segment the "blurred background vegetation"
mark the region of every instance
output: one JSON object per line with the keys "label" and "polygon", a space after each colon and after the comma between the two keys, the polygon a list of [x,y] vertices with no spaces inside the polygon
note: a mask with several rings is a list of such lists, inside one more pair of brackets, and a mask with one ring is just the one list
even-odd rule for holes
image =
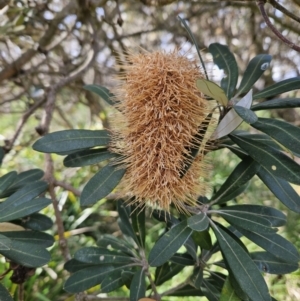
{"label": "blurred background vegetation", "polygon": [[[117,214],[113,197],[101,201],[91,208],[80,208],[78,199],[83,186],[99,167],[95,166],[78,169],[62,167],[63,156],[46,156],[31,149],[31,144],[43,134],[63,129],[96,129],[109,128],[111,111],[97,95],[82,89],[85,84],[100,84],[109,88],[114,85],[113,77],[122,70],[122,61],[126,60],[126,51],[139,51],[140,47],[150,51],[161,49],[169,51],[177,47],[188,56],[196,58],[195,51],[178,19],[178,15],[186,19],[202,50],[210,77],[217,82],[224,76],[213,64],[207,48],[210,43],[217,42],[226,44],[235,55],[241,75],[251,57],[261,53],[267,53],[273,56],[271,67],[256,85],[256,89],[260,89],[277,81],[300,75],[300,55],[275,37],[263,20],[255,1],[221,1],[119,0],[13,0],[0,0],[0,142],[6,152],[0,175],[15,169],[19,172],[32,168],[41,168],[45,170],[47,179],[53,182],[58,212],[50,206],[43,211],[56,222],[51,232],[57,241],[51,250],[52,259],[48,266],[37,269],[35,275],[28,279],[25,286],[25,300],[74,300],[75,297],[64,292],[62,287],[68,273],[62,269],[65,262],[80,247],[93,245],[100,234],[109,233],[120,235],[116,222]],[[283,235],[300,249],[300,216],[285,209],[255,176],[248,190],[237,199],[238,203],[260,204],[276,206],[288,215],[288,224],[282,231]],[[272,295],[279,300],[293,301],[300,300],[300,271],[290,275],[278,276],[267,276]],[[283,35],[295,44],[300,44],[300,24],[270,4],[266,4],[265,8],[272,22]],[[238,159],[228,152],[222,150],[210,154],[212,161],[212,180],[215,188],[219,188],[235,166]],[[300,126],[300,112],[296,109],[276,110],[276,116]],[[148,244],[155,240],[162,229],[161,224],[156,225],[149,216]],[[278,0],[290,12],[300,11],[300,0]],[[13,295],[18,285],[10,283],[8,274],[2,282]],[[96,294],[98,287],[89,291],[89,300],[97,300],[110,297]],[[117,291],[120,298],[129,295],[125,287]],[[0,274],[6,269],[5,259],[0,258]],[[300,97],[299,91],[289,93],[288,97]],[[63,247],[62,233],[66,239],[67,245]],[[78,295],[76,300],[86,300]],[[57,222],[58,215],[63,219]],[[300,187],[295,188],[300,194]]]}

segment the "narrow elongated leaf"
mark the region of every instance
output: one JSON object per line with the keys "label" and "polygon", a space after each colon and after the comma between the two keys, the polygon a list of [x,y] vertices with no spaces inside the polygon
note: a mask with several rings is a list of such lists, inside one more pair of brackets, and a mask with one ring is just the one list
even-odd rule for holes
{"label": "narrow elongated leaf", "polygon": [[0,167],[1,165],[5,154],[3,148],[4,147],[0,147]]}
{"label": "narrow elongated leaf", "polygon": [[74,151],[78,150],[91,148],[97,146],[107,146],[110,140],[109,133],[105,130],[64,130],[48,134],[43,137],[37,141],[32,146],[34,150],[45,153],[57,153]]}
{"label": "narrow elongated leaf", "polygon": [[251,110],[255,111],[262,110],[276,109],[283,108],[295,108],[300,107],[300,98],[278,98],[280,99],[275,99],[269,100],[256,104],[251,107]]}
{"label": "narrow elongated leaf", "polygon": [[188,33],[190,38],[192,41],[197,51],[198,56],[201,62],[202,67],[204,71],[207,80],[208,78],[208,77],[205,65],[200,52],[197,42],[194,36],[185,20],[178,15],[178,17]]}
{"label": "narrow elongated leaf", "polygon": [[259,170],[260,169],[260,165],[256,163],[253,159],[248,156],[245,159],[240,162],[217,192],[213,195],[212,200],[216,203],[224,203],[223,198],[226,202],[228,200],[227,196],[232,194],[233,193],[243,185],[247,183]]}
{"label": "narrow elongated leaf", "polygon": [[63,162],[65,167],[79,167],[86,166],[99,163],[100,162],[116,157],[117,155],[108,151],[107,149],[89,149],[81,151],[69,155],[65,158]]}
{"label": "narrow elongated leaf", "polygon": [[[0,204],[0,217],[4,217],[8,213],[6,212],[11,212],[18,207],[20,209],[22,205],[23,206],[27,205],[31,201],[47,189],[48,185],[46,182],[39,181],[34,183],[29,184],[16,192],[8,198],[7,197],[6,201]],[[15,216],[13,219],[16,218]]]}
{"label": "narrow elongated leaf", "polygon": [[299,254],[295,246],[284,238],[276,233],[272,234],[258,233],[248,231],[237,226],[238,231],[240,232],[256,244],[270,253],[288,262],[299,262]]}
{"label": "narrow elongated leaf", "polygon": [[266,98],[294,90],[299,89],[300,89],[300,77],[293,77],[274,84],[257,93],[254,95],[254,99]]}
{"label": "narrow elongated leaf", "polygon": [[266,273],[273,274],[287,274],[292,272],[298,269],[298,263],[296,262],[287,262],[284,260],[279,258],[268,252],[255,252],[250,254],[253,260],[261,271]]}
{"label": "narrow elongated leaf", "polygon": [[171,291],[166,295],[169,296],[183,297],[192,296],[204,296],[202,290],[197,289],[194,287],[190,285],[185,285],[185,286],[177,290]]}
{"label": "narrow elongated leaf", "polygon": [[268,288],[260,272],[249,256],[239,244],[224,230],[219,227],[214,226],[213,228],[223,255],[231,269],[234,276],[240,286],[250,299],[260,301],[270,301],[271,299],[270,294],[269,296]]}
{"label": "narrow elongated leaf", "polygon": [[34,230],[37,231],[44,231],[50,229],[53,225],[52,219],[47,216],[39,213],[34,213],[26,218],[21,220],[20,225],[28,229]]}
{"label": "narrow elongated leaf", "polygon": [[122,286],[124,283],[122,276],[122,270],[118,270],[113,272],[112,272],[107,276],[105,278],[101,283],[101,292],[103,293],[107,293],[115,290]]}
{"label": "narrow elongated leaf", "polygon": [[105,278],[112,270],[116,270],[117,269],[112,266],[107,265],[103,266],[95,266],[82,269],[76,272],[69,277],[65,283],[64,288],[67,292],[73,293],[77,293],[85,291],[85,290],[90,288],[101,283]]}
{"label": "narrow elongated leaf", "polygon": [[240,84],[237,94],[241,95],[240,94],[248,92],[253,86],[267,68],[269,67],[272,56],[265,54],[262,54],[255,56],[249,63],[244,73],[244,75]]}
{"label": "narrow elongated leaf", "polygon": [[91,267],[100,267],[100,265],[90,264],[84,263],[74,259],[70,259],[72,260],[67,261],[64,266],[64,269],[71,273],[74,273],[80,270],[85,269]]}
{"label": "narrow elongated leaf", "polygon": [[86,263],[103,264],[124,264],[122,265],[128,264],[133,262],[131,257],[123,253],[116,251],[112,251],[107,249],[96,247],[86,247],[80,249],[75,253],[74,258],[79,261],[82,262]]}
{"label": "narrow elongated leaf", "polygon": [[158,286],[171,279],[181,271],[184,267],[185,266],[174,263],[170,263],[166,262],[166,263],[156,269],[155,274],[155,282],[156,286]]}
{"label": "narrow elongated leaf", "polygon": [[120,238],[117,238],[111,235],[105,234],[106,235],[101,235],[98,241],[97,240],[97,244],[99,247],[103,247],[107,248],[110,247],[116,250],[119,250],[127,254],[133,255],[134,257],[135,253],[133,251],[133,246],[132,246],[127,242],[124,240]]}
{"label": "narrow elongated leaf", "polygon": [[130,285],[133,277],[134,276],[134,272],[126,270],[122,270],[121,276],[123,280],[124,285],[125,284],[128,289],[130,289]]}
{"label": "narrow elongated leaf", "polygon": [[50,235],[46,233],[33,231],[11,231],[9,232],[3,232],[2,234],[12,240],[26,243],[30,243],[32,245],[39,247],[47,248],[53,245],[54,241],[53,237]]}
{"label": "narrow elongated leaf", "polygon": [[117,206],[118,204],[119,221],[118,219],[119,226],[123,234],[129,236],[127,237],[131,237],[138,245],[139,242],[130,220],[129,214],[127,210],[126,209],[124,202],[120,201],[119,200]]}
{"label": "narrow elongated leaf", "polygon": [[198,257],[197,253],[198,247],[195,243],[191,237],[189,237],[185,243],[184,246],[187,250],[187,253],[191,255],[195,262],[198,262]]}
{"label": "narrow elongated leaf", "polygon": [[229,280],[229,278],[228,276],[222,289],[221,295],[219,301],[241,301],[241,299],[236,295],[234,290]]}
{"label": "narrow elongated leaf", "polygon": [[255,123],[258,119],[258,118],[255,113],[250,110],[250,109],[245,108],[241,106],[236,105],[233,107],[235,111],[246,123],[251,124]]}
{"label": "narrow elongated leaf", "polygon": [[224,90],[219,86],[215,83],[211,81],[204,79],[197,79],[196,81],[196,85],[199,91],[206,95],[211,97],[217,101],[222,105],[225,107],[226,107],[228,103],[228,99],[226,95]]}
{"label": "narrow elongated leaf", "polygon": [[95,93],[101,97],[104,101],[108,103],[108,104],[113,106],[116,103],[112,100],[114,96],[106,87],[105,87],[98,85],[92,84],[90,85],[86,85],[83,87],[84,89],[92,92]]}
{"label": "narrow elongated leaf", "polygon": [[209,221],[206,214],[205,213],[201,213],[196,215],[195,215],[188,218],[187,223],[188,221],[188,228],[189,226],[192,230],[199,231],[203,231],[207,229],[209,224]]}
{"label": "narrow elongated leaf", "polygon": [[0,235],[0,253],[2,249],[3,250],[9,250],[11,245],[11,241],[9,237],[8,239],[8,237],[1,234]]}
{"label": "narrow elongated leaf", "polygon": [[266,169],[267,168],[262,167],[258,173],[259,178],[264,182],[264,183],[281,202],[291,210],[295,212],[300,213],[300,197],[298,194],[288,182],[275,176],[274,175],[273,173]]}
{"label": "narrow elongated leaf", "polygon": [[17,177],[17,172],[13,171],[11,172],[10,172],[1,177],[0,178],[0,195],[9,187],[11,186],[16,179]]}
{"label": "narrow elongated leaf", "polygon": [[201,288],[205,297],[210,301],[219,301],[220,295],[220,293],[216,287],[208,282],[206,279],[203,279],[202,286]]}
{"label": "narrow elongated leaf", "polygon": [[258,205],[246,204],[242,204],[244,205],[238,205],[228,206],[224,208],[221,209],[222,211],[232,213],[230,212],[234,212],[240,214],[246,213],[248,215],[252,215],[268,221],[269,222],[264,225],[269,225],[273,227],[277,227],[282,226],[286,224],[286,218],[285,214],[275,208]]}
{"label": "narrow elongated leaf", "polygon": [[213,61],[219,68],[224,70],[225,75],[221,81],[221,87],[225,92],[228,98],[230,100],[236,88],[238,77],[238,67],[234,56],[229,50],[228,46],[217,43],[211,43],[208,48],[209,52],[213,55]]}
{"label": "narrow elongated leaf", "polygon": [[186,266],[190,265],[194,265],[195,263],[194,259],[193,258],[190,254],[186,253],[183,254],[179,253],[175,253],[170,259],[170,261],[179,265]]}
{"label": "narrow elongated leaf", "polygon": [[[12,207],[5,211],[0,213],[0,222],[10,221],[16,219],[24,217],[32,214],[33,213],[37,212],[46,207],[52,203],[52,200],[45,198],[37,198],[28,202],[16,205],[17,206]],[[0,209],[1,211],[1,206]]]}
{"label": "narrow elongated leaf", "polygon": [[125,173],[126,169],[120,169],[119,167],[108,164],[93,176],[85,186],[83,190],[80,198],[80,202],[82,206],[92,205],[101,199],[107,196],[118,184],[122,178]]}
{"label": "narrow elongated leaf", "polygon": [[272,233],[276,232],[277,229],[271,228],[271,222],[266,219],[260,216],[257,216],[254,214],[243,211],[237,210],[217,210],[217,214],[221,215],[226,221],[235,226],[239,226],[240,227],[248,230],[251,231],[267,233]]}
{"label": "narrow elongated leaf", "polygon": [[1,250],[1,254],[8,258],[12,261],[27,267],[37,267],[45,265],[50,259],[50,253],[45,249],[41,246],[29,242],[25,242],[18,240],[11,240],[10,250]]}
{"label": "narrow elongated leaf", "polygon": [[[211,139],[218,139],[225,136],[229,134],[237,128],[243,121],[243,119],[238,115],[234,109],[231,109],[220,122],[212,136]],[[251,107],[252,103],[252,90],[251,90],[235,105],[244,107],[248,109]]]}
{"label": "narrow elongated leaf", "polygon": [[184,158],[185,164],[184,169],[180,171],[180,175],[181,179],[184,176],[191,166],[196,156],[198,155],[201,144],[208,128],[211,120],[212,118],[212,113],[211,113],[207,115],[207,116],[200,126],[198,132],[195,136],[195,141],[193,146],[189,148],[188,149],[188,154],[184,154]]}
{"label": "narrow elongated leaf", "polygon": [[0,283],[0,291],[1,301],[14,301],[14,300],[4,286]]}
{"label": "narrow elongated leaf", "polygon": [[208,230],[207,230],[199,232],[195,231],[192,233],[192,237],[195,243],[199,246],[204,249],[209,250],[212,248],[212,244],[211,237]]}
{"label": "narrow elongated leaf", "polygon": [[151,266],[159,266],[166,262],[170,258],[174,255],[179,248],[185,243],[193,231],[188,227],[186,219],[180,223],[176,225],[172,228],[159,239],[154,246],[150,252],[148,261]]}
{"label": "narrow elongated leaf", "polygon": [[286,180],[295,184],[300,184],[300,167],[297,163],[287,156],[281,152],[263,143],[239,136],[234,135],[230,135],[230,138],[250,155],[252,158],[263,166],[274,175]]}
{"label": "narrow elongated leaf", "polygon": [[267,134],[276,140],[290,150],[299,153],[300,149],[300,128],[293,125],[289,123],[275,119],[265,118],[258,118],[258,121],[252,124],[253,127]]}
{"label": "narrow elongated leaf", "polygon": [[18,188],[22,187],[27,184],[40,180],[43,176],[44,175],[44,171],[40,169],[33,169],[26,171],[22,172],[19,174],[18,175],[15,182],[14,181],[13,187],[17,187]]}
{"label": "narrow elongated leaf", "polygon": [[198,266],[197,265],[194,269],[193,273],[191,277],[191,281],[192,281],[194,287],[198,289],[201,289],[201,287],[203,280],[203,268]]}
{"label": "narrow elongated leaf", "polygon": [[144,247],[145,245],[145,239],[146,235],[145,226],[145,207],[141,209],[137,208],[139,207],[134,207],[133,210],[131,217],[132,223],[133,228],[136,234],[140,246]]}
{"label": "narrow elongated leaf", "polygon": [[140,298],[145,297],[146,289],[145,279],[145,275],[144,270],[141,269],[135,273],[130,286],[130,301],[138,301]]}

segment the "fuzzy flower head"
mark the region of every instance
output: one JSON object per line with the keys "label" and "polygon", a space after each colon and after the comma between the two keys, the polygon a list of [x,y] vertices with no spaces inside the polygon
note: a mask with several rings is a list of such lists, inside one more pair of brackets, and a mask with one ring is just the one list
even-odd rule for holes
{"label": "fuzzy flower head", "polygon": [[[204,180],[208,175],[208,166],[204,160],[204,156],[207,151],[206,135],[202,134],[199,138],[204,121],[212,110],[212,105],[196,87],[196,80],[203,77],[195,61],[190,60],[176,51],[169,53],[158,51],[151,53],[146,52],[135,54],[129,54],[127,58],[128,64],[124,67],[125,71],[115,92],[117,100],[116,106],[120,113],[116,118],[118,124],[113,132],[111,150],[121,155],[123,164],[126,168],[126,173],[120,185],[121,191],[140,206],[148,205],[168,211],[172,202],[179,211],[186,211],[186,205],[194,205],[197,196],[205,194],[209,188],[208,182]],[[183,171],[191,162],[190,150],[197,144],[201,148],[187,172],[183,175]]]}

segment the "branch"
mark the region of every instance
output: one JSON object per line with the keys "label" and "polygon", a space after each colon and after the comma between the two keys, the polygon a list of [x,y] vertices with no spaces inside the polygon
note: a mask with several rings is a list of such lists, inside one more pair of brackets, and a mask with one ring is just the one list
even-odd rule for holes
{"label": "branch", "polygon": [[266,0],[260,0],[258,1],[257,2],[257,6],[258,6],[262,16],[264,20],[268,26],[273,32],[281,41],[287,45],[292,49],[300,53],[300,47],[296,45],[292,42],[283,36],[274,26],[271,22],[265,10],[264,5]]}
{"label": "branch", "polygon": [[0,84],[4,80],[10,78],[14,76],[18,73],[22,66],[29,62],[34,56],[36,54],[41,50],[47,46],[52,39],[56,33],[59,23],[72,11],[76,8],[73,1],[69,1],[71,2],[60,12],[57,15],[49,25],[49,27],[38,43],[38,47],[28,50],[16,60],[4,68],[0,73]]}
{"label": "branch", "polygon": [[279,3],[274,0],[269,0],[269,3],[276,9],[280,11],[284,14],[288,16],[292,19],[300,23],[300,17],[299,17],[295,15],[284,7]]}

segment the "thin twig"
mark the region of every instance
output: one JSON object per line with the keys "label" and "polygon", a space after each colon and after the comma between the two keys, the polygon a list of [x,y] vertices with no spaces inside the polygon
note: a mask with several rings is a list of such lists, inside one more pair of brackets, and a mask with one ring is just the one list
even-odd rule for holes
{"label": "thin twig", "polygon": [[53,184],[55,185],[53,186],[58,186],[63,188],[68,191],[72,192],[75,196],[80,197],[81,193],[78,189],[75,188],[71,185],[62,181],[60,181],[54,180]]}
{"label": "thin twig", "polygon": [[18,289],[18,297],[19,301],[24,301],[24,283],[20,283],[22,284],[19,284]]}
{"label": "thin twig", "polygon": [[300,17],[297,16],[288,10],[279,3],[277,1],[273,0],[269,0],[269,3],[276,9],[280,11],[284,14],[288,16],[292,19],[300,23]]}
{"label": "thin twig", "polygon": [[265,10],[265,9],[264,5],[266,0],[259,0],[258,2],[257,0],[257,5],[260,11],[263,18],[267,25],[272,31],[281,41],[287,45],[292,49],[300,53],[300,47],[299,47],[289,40],[282,35],[275,27],[271,22]]}

